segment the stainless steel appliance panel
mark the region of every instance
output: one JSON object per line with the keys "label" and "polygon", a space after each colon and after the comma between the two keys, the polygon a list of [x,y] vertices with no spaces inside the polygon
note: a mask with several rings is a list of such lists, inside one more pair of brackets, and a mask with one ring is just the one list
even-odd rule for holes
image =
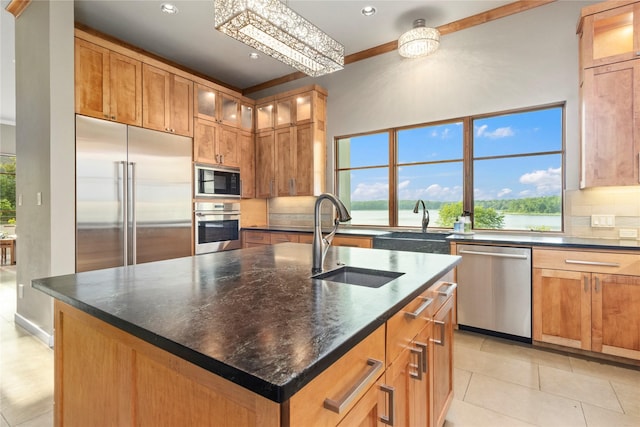
{"label": "stainless steel appliance panel", "polygon": [[128,152],[130,196],[132,203],[130,210],[129,223],[131,239],[130,262],[142,263],[186,256],[191,256],[191,232],[192,228],[191,209],[191,167],[192,145],[191,138],[130,126],[128,130]]}
{"label": "stainless steel appliance panel", "polygon": [[77,272],[120,266],[125,264],[124,244],[126,231],[123,224],[126,205],[126,191],[124,187],[126,173],[127,147],[127,125],[80,116],[76,116],[76,220],[77,224],[76,241],[77,254],[76,261]]}
{"label": "stainless steel appliance panel", "polygon": [[237,249],[241,248],[240,229],[240,203],[231,201],[221,201],[217,202],[198,202],[194,204],[195,227],[195,254],[201,254],[226,250]]}
{"label": "stainless steel appliance panel", "polygon": [[458,324],[525,338],[531,338],[531,248],[521,248],[458,244],[457,249],[458,255],[462,255],[462,262],[457,266],[458,297]]}

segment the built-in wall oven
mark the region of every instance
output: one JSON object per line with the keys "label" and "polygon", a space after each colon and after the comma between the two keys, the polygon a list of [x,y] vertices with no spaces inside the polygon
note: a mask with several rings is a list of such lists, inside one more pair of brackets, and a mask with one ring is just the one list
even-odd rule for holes
{"label": "built-in wall oven", "polygon": [[222,200],[213,202],[197,202],[194,204],[195,224],[195,254],[201,254],[226,250],[237,249],[241,247],[240,232],[240,205],[239,201]]}

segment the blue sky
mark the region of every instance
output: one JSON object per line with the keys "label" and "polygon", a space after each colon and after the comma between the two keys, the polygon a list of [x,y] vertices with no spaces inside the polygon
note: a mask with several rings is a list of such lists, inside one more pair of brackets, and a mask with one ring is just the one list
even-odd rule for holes
{"label": "blue sky", "polygon": [[[561,154],[499,159],[482,159],[482,157],[562,150],[562,107],[473,120],[474,162],[474,196],[476,200],[520,198],[553,195],[560,195],[562,186]],[[463,130],[462,121],[432,126],[400,130],[398,134],[398,175],[399,196],[400,200],[421,198],[427,200],[458,201],[462,199],[463,168],[462,164]],[[372,166],[384,166],[379,168],[351,171],[351,200],[388,200],[388,132],[378,134],[361,136],[351,138],[351,167]],[[411,165],[412,162],[452,161],[447,163],[424,165]]]}

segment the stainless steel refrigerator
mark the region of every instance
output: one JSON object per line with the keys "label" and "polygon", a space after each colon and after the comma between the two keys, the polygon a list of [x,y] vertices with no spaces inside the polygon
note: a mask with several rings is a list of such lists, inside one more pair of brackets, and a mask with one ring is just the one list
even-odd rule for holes
{"label": "stainless steel refrigerator", "polygon": [[191,205],[192,201],[192,142],[190,138],[77,115],[76,123],[76,268],[78,272],[174,258],[191,255],[192,235]]}

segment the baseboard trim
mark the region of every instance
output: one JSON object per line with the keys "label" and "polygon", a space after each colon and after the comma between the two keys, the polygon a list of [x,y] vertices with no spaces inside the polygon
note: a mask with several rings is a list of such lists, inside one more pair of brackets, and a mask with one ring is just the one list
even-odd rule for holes
{"label": "baseboard trim", "polygon": [[48,333],[44,330],[23,316],[18,313],[15,313],[14,318],[15,323],[40,340],[51,348],[53,347],[54,342],[53,335]]}

